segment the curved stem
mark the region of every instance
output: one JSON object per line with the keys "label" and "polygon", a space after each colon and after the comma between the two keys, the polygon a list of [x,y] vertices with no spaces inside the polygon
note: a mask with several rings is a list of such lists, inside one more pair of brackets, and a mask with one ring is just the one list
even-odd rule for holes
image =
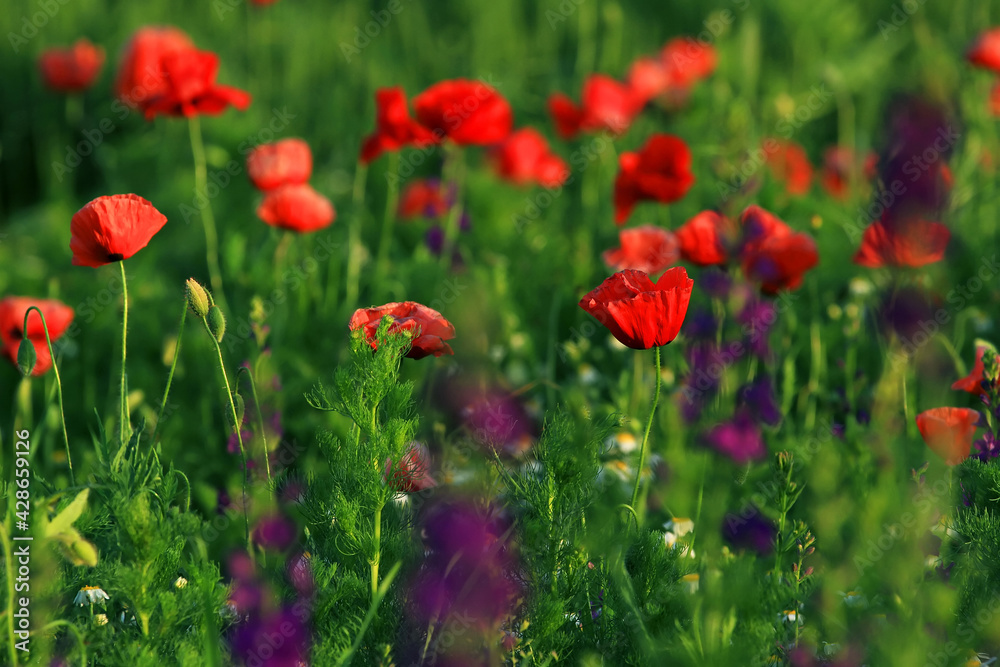
{"label": "curved stem", "polygon": [[639,524],[639,515],[643,513],[636,510],[642,476],[647,454],[649,436],[658,404],[661,386],[661,370],[660,347],[654,348],[655,356],[655,392],[649,416],[640,448],[640,453],[638,467],[636,473],[636,478],[630,504],[636,514],[637,522],[637,529]]}
{"label": "curved stem", "polygon": [[75,486],[75,479],[67,432],[63,401],[63,394],[61,380],[47,324],[44,315],[39,308],[35,306],[31,306],[25,312],[24,326],[23,331],[28,332],[28,314],[34,309],[41,317],[47,345],[56,381],[60,415],[65,447],[69,469],[71,486]]}
{"label": "curved stem", "polygon": [[121,398],[120,415],[120,427],[119,431],[121,446],[125,447],[127,443],[127,432],[129,421],[128,399],[126,392],[126,359],[127,337],[128,302],[126,275],[124,267],[124,262],[120,261],[123,295],[123,314],[122,337],[121,360],[120,393]]}
{"label": "curved stem", "polygon": [[261,407],[257,394],[254,379],[250,369],[245,367],[241,367],[237,374],[236,382],[238,387],[240,373],[245,373],[249,381],[251,389],[251,393],[257,415],[258,427],[263,446],[266,471],[269,484],[272,482],[272,477],[269,462],[269,450],[267,442]]}
{"label": "curved stem", "polygon": [[378,250],[375,275],[377,282],[374,296],[376,302],[381,302],[383,294],[383,287],[387,274],[385,264],[388,260],[389,248],[391,244],[393,227],[396,217],[396,210],[398,203],[398,173],[399,153],[394,151],[390,153],[387,183],[388,190],[381,234]]}
{"label": "curved stem", "polygon": [[189,131],[193,157],[194,161],[196,194],[200,192],[205,198],[205,205],[199,208],[205,233],[207,261],[213,295],[223,311],[230,312],[225,298],[219,261],[218,236],[210,201],[207,194],[207,174],[205,153],[199,119],[197,115],[189,117]]}
{"label": "curved stem", "polygon": [[245,530],[248,552],[252,559],[253,555],[251,546],[249,526],[247,495],[247,479],[248,471],[247,460],[241,434],[241,426],[235,406],[231,387],[226,370],[220,344],[209,328],[207,322],[202,321],[216,347],[220,370],[223,378],[233,424],[240,450],[243,465],[242,478],[242,492],[245,523]]}
{"label": "curved stem", "polygon": [[172,361],[165,390],[151,439],[151,447],[155,445],[158,432],[165,410],[181,348],[181,344],[188,307],[185,301],[179,326],[179,331]]}

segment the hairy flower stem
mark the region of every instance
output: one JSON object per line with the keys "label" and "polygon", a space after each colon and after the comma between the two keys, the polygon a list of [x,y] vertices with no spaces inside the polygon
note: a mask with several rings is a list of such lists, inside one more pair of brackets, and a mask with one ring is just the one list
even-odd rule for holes
{"label": "hairy flower stem", "polygon": [[25,312],[24,326],[23,331],[28,332],[28,315],[33,310],[37,312],[41,318],[46,338],[46,341],[56,381],[59,406],[60,417],[70,477],[70,485],[75,487],[75,479],[73,466],[70,451],[64,410],[63,395],[61,380],[47,324],[44,315],[39,308],[35,306],[31,306]]}
{"label": "hairy flower stem", "polygon": [[393,230],[399,198],[398,173],[399,156],[398,152],[391,152],[389,158],[389,166],[387,172],[387,197],[376,263],[376,286],[374,294],[376,302],[381,303],[383,299],[386,277],[388,273],[385,265],[388,260],[389,251],[393,235]]}
{"label": "hairy flower stem", "polygon": [[272,484],[272,477],[269,462],[269,451],[266,439],[266,436],[261,407],[257,394],[254,380],[252,372],[247,367],[241,367],[237,374],[236,382],[238,387],[240,375],[245,373],[250,384],[251,394],[257,415],[257,425],[262,442],[263,450],[263,454],[268,482]]}
{"label": "hairy flower stem", "polygon": [[374,537],[375,545],[373,558],[370,563],[371,581],[372,601],[376,599],[378,592],[378,581],[380,560],[381,524],[381,517],[383,506],[381,502],[376,509],[374,515]]}
{"label": "hairy flower stem", "polygon": [[640,448],[638,466],[636,472],[636,478],[631,499],[631,504],[636,513],[637,529],[644,514],[636,506],[639,496],[639,491],[648,448],[648,441],[659,399],[661,387],[661,366],[660,347],[654,348],[655,356],[655,391],[649,416]]}
{"label": "hairy flower stem", "polygon": [[206,159],[199,118],[195,115],[189,118],[189,131],[195,171],[195,181],[196,193],[202,193],[206,198],[206,203],[200,210],[202,220],[205,233],[207,263],[214,297],[223,311],[230,312],[225,298],[219,261],[218,235],[210,202],[207,198],[207,178]]}
{"label": "hairy flower stem", "polygon": [[126,359],[127,337],[128,305],[128,299],[126,277],[123,261],[119,262],[121,271],[123,296],[123,312],[120,383],[120,427],[119,431],[121,446],[126,447],[130,420],[129,416],[128,401],[126,390]]}
{"label": "hairy flower stem", "polygon": [[460,146],[449,144],[445,148],[447,152],[446,161],[450,166],[450,177],[445,179],[441,186],[445,191],[454,184],[454,197],[449,208],[445,223],[443,243],[440,258],[441,266],[446,273],[450,269],[460,226],[462,193],[464,176],[463,152]]}
{"label": "hairy flower stem", "polygon": [[242,493],[245,522],[245,532],[248,552],[253,559],[253,552],[250,537],[247,495],[247,482],[248,468],[246,455],[241,435],[240,420],[236,410],[232,391],[219,342],[208,326],[207,321],[203,320],[204,325],[216,347],[220,370],[223,378],[234,430],[236,434],[243,464],[242,479]]}
{"label": "hairy flower stem", "polygon": [[157,419],[150,442],[152,448],[155,446],[157,436],[163,417],[167,403],[176,367],[180,352],[182,339],[188,306],[185,301],[179,326],[179,330],[165,390],[157,417]]}

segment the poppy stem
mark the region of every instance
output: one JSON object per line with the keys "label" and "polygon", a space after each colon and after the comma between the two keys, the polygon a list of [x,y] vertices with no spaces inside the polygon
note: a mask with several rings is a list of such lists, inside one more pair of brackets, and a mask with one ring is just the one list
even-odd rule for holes
{"label": "poppy stem", "polygon": [[61,380],[47,324],[44,315],[39,308],[35,306],[31,306],[25,312],[25,318],[23,331],[28,332],[28,314],[34,309],[41,317],[47,345],[56,381],[61,423],[69,470],[71,486],[75,486],[75,479],[69,445],[63,402],[63,394]]}
{"label": "poppy stem", "polygon": [[223,378],[233,426],[239,446],[243,465],[242,478],[242,493],[245,522],[245,532],[248,552],[253,559],[253,552],[250,537],[247,496],[247,477],[249,472],[244,445],[242,440],[240,419],[233,400],[233,394],[226,370],[220,344],[218,340],[209,327],[207,321],[203,319],[203,323],[216,347],[220,370]]}
{"label": "poppy stem", "polygon": [[238,386],[240,374],[245,373],[249,381],[252,396],[257,416],[257,424],[262,442],[266,472],[269,484],[273,483],[269,461],[269,451],[266,439],[266,436],[261,407],[257,394],[253,374],[249,368],[242,366],[238,372],[236,380]]}
{"label": "poppy stem", "polygon": [[372,600],[375,601],[378,595],[378,582],[380,559],[381,521],[382,506],[381,501],[375,511],[374,518],[374,554],[370,564]]}
{"label": "poppy stem", "polygon": [[156,443],[156,438],[162,421],[171,387],[173,378],[180,352],[182,339],[188,306],[185,300],[180,321],[178,334],[165,390],[157,417],[157,419],[150,442],[150,446],[154,447]]}
{"label": "poppy stem", "polygon": [[637,528],[644,513],[639,510],[637,506],[642,475],[647,455],[648,440],[659,400],[662,380],[661,375],[661,365],[660,348],[655,346],[655,391],[649,416],[640,448],[638,467],[636,473],[636,478],[630,504],[636,513]]}
{"label": "poppy stem", "polygon": [[230,312],[225,298],[219,261],[218,236],[210,201],[207,194],[207,178],[206,159],[199,118],[195,115],[189,118],[189,130],[195,173],[195,184],[196,196],[199,192],[206,198],[205,205],[199,208],[205,233],[207,262],[213,294],[223,311]]}
{"label": "poppy stem", "polygon": [[385,265],[388,260],[389,248],[391,244],[393,227],[396,217],[396,211],[398,204],[398,175],[399,153],[394,151],[389,154],[389,166],[387,172],[387,184],[388,188],[383,223],[377,257],[375,274],[376,278],[375,301],[380,303],[382,300],[384,283],[388,272]]}
{"label": "poppy stem", "polygon": [[448,143],[446,147],[447,154],[446,161],[450,165],[451,177],[444,182],[442,186],[446,193],[453,185],[453,199],[450,205],[445,223],[444,234],[440,259],[442,268],[447,272],[452,265],[454,249],[460,227],[462,190],[464,176],[463,153],[461,147]]}
{"label": "poppy stem", "polygon": [[126,277],[124,262],[120,260],[123,296],[123,315],[120,384],[120,427],[119,431],[121,446],[125,447],[127,443],[127,435],[129,420],[128,398],[126,391],[126,362],[127,340],[128,300]]}

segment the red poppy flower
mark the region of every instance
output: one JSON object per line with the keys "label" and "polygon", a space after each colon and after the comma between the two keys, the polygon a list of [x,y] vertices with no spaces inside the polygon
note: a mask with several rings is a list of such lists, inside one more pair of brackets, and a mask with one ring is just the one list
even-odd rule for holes
{"label": "red poppy flower", "polygon": [[793,290],[801,285],[803,273],[818,264],[818,253],[814,239],[806,233],[795,233],[789,226],[774,215],[758,206],[750,206],[741,214],[742,240],[739,252],[744,273],[749,279],[760,282],[762,291],[771,294],[781,290]]}
{"label": "red poppy flower", "polygon": [[86,38],[81,38],[69,49],[49,49],[43,52],[39,59],[39,67],[45,84],[51,89],[62,92],[78,92],[90,87],[103,66],[105,55],[103,49],[92,44]]}
{"label": "red poppy flower", "polygon": [[452,348],[444,341],[454,338],[455,332],[453,325],[444,318],[439,312],[415,302],[394,302],[378,307],[356,310],[349,323],[349,331],[361,329],[371,347],[377,350],[377,341],[376,334],[383,317],[390,317],[392,322],[388,333],[397,333],[403,331],[413,332],[415,336],[406,357],[418,359],[431,355],[436,357],[453,354]]}
{"label": "red poppy flower", "polygon": [[949,465],[957,465],[969,456],[976,427],[980,417],[977,411],[966,408],[941,407],[925,411],[916,417],[916,424],[926,444]]}
{"label": "red poppy flower", "polygon": [[663,47],[660,57],[667,71],[671,86],[683,88],[690,88],[694,83],[709,76],[715,69],[717,61],[717,55],[715,49],[711,46],[690,38],[682,37],[671,40]]}
{"label": "red poppy flower", "polygon": [[686,260],[700,266],[724,265],[729,261],[724,241],[731,224],[726,218],[714,211],[703,211],[689,220],[676,231],[676,237],[679,244],[681,256]]}
{"label": "red poppy flower", "polygon": [[842,146],[830,146],[824,153],[824,159],[820,180],[825,190],[833,197],[841,200],[847,198],[849,194],[848,188],[852,179],[856,177],[868,182],[876,176],[877,156],[871,152],[867,153],[863,161],[859,164],[859,157],[851,148]]}
{"label": "red poppy flower", "polygon": [[511,107],[505,98],[491,86],[480,81],[471,81],[463,79],[454,79],[440,82],[428,88],[414,99],[414,106],[417,119],[422,125],[431,130],[438,139],[446,137],[459,145],[482,145],[498,143],[510,133],[513,123]]}
{"label": "red poppy flower", "polygon": [[125,48],[114,86],[117,97],[127,104],[144,109],[149,102],[165,93],[168,85],[163,68],[163,59],[180,51],[194,49],[193,43],[185,33],[173,27],[144,27],[135,33]]}
{"label": "red poppy flower", "polygon": [[619,159],[620,170],[616,178],[614,189],[615,221],[618,225],[624,224],[638,201],[651,200],[668,203],[681,199],[695,182],[690,170],[692,158],[688,146],[679,137],[663,134],[653,134],[638,153],[624,152]]}
{"label": "red poppy flower", "polygon": [[683,267],[673,267],[665,272],[655,284],[645,272],[629,269],[616,273],[586,295],[579,303],[580,307],[600,321],[619,342],[633,349],[648,349],[668,344],[674,340],[678,334],[686,314],[693,286],[693,282]]}
{"label": "red poppy flower", "polygon": [[982,387],[982,383],[984,379],[985,371],[983,356],[988,347],[982,346],[977,346],[975,361],[973,368],[967,376],[956,381],[951,387],[954,390],[958,390],[965,391],[974,395],[985,395],[986,393]]}
{"label": "red poppy flower", "polygon": [[941,223],[917,219],[891,226],[880,220],[872,223],[865,230],[860,247],[853,259],[854,263],[871,268],[887,266],[902,267],[918,267],[940,261],[943,257],[950,238],[950,230]]}
{"label": "red poppy flower", "polygon": [[394,466],[391,458],[387,459],[383,476],[388,484],[394,491],[412,493],[422,491],[437,486],[436,482],[430,474],[430,455],[427,449],[422,443],[412,442],[401,457],[399,463]]}
{"label": "red poppy flower", "polygon": [[251,99],[249,93],[232,87],[217,85],[215,81],[219,65],[218,56],[212,52],[187,49],[165,56],[161,61],[166,83],[160,94],[149,102],[144,109],[147,121],[159,114],[178,117],[190,117],[198,114],[219,115],[231,105],[242,111],[249,106]]}
{"label": "red poppy flower", "polygon": [[778,180],[784,183],[788,194],[795,196],[805,195],[809,190],[812,182],[813,169],[803,148],[795,142],[775,139],[767,139],[764,143],[767,163],[772,175]]}
{"label": "red poppy flower", "polygon": [[980,67],[990,69],[996,72],[1000,72],[1000,28],[993,28],[982,33],[973,44],[968,51],[966,56],[969,62],[974,65]]}
{"label": "red poppy flower", "polygon": [[407,146],[425,146],[435,143],[436,139],[432,132],[418,123],[409,116],[405,94],[401,87],[381,88],[376,92],[377,119],[375,132],[364,139],[360,153],[360,162],[367,164],[376,159],[385,151],[395,151]]}
{"label": "red poppy flower", "polygon": [[630,67],[627,77],[628,86],[637,105],[644,105],[650,100],[663,94],[671,84],[671,78],[661,59],[648,57],[641,57],[634,61]]}
{"label": "red poppy flower", "polygon": [[258,217],[269,225],[301,233],[313,232],[328,226],[335,220],[335,211],[331,202],[307,184],[295,184],[282,186],[267,192],[257,211]]}
{"label": "red poppy flower", "polygon": [[518,185],[536,182],[544,187],[554,188],[565,182],[569,175],[569,169],[566,163],[558,156],[550,152],[548,143],[540,133],[531,128],[525,128],[514,132],[499,146],[491,154],[495,170],[501,177]]}
{"label": "red poppy flower", "polygon": [[555,122],[558,133],[565,139],[571,139],[581,132],[593,132],[607,130],[616,136],[624,133],[645,102],[634,95],[631,87],[605,75],[593,74],[584,83],[581,106],[577,107],[569,97],[560,93],[555,94],[549,98],[549,109]]}
{"label": "red poppy flower", "polygon": [[7,297],[0,301],[0,342],[3,354],[16,366],[18,350],[22,340],[28,337],[36,351],[36,363],[32,371],[33,376],[44,375],[52,366],[52,361],[48,350],[42,318],[33,310],[29,316],[27,332],[24,328],[24,316],[30,307],[35,306],[42,311],[49,329],[49,336],[53,343],[64,333],[74,318],[74,312],[72,308],[57,300],[36,299],[25,297]]}
{"label": "red poppy flower", "polygon": [[307,183],[312,173],[312,155],[308,144],[301,139],[289,138],[274,143],[257,146],[247,155],[247,168],[249,177],[255,187],[262,191],[272,190],[282,185]]}
{"label": "red poppy flower", "polygon": [[679,256],[677,239],[670,231],[651,225],[619,231],[620,247],[605,251],[602,256],[606,264],[614,270],[635,269],[650,274],[659,273],[675,263]]}
{"label": "red poppy flower", "polygon": [[438,219],[447,213],[450,207],[450,202],[442,191],[441,182],[437,179],[415,179],[407,183],[400,197],[398,213],[401,218],[406,218],[422,217],[430,219]]}
{"label": "red poppy flower", "polygon": [[97,267],[129,258],[147,245],[149,241],[167,222],[167,218],[148,201],[134,194],[100,196],[87,204],[73,215],[71,222],[71,237],[70,248],[73,254],[72,265]]}

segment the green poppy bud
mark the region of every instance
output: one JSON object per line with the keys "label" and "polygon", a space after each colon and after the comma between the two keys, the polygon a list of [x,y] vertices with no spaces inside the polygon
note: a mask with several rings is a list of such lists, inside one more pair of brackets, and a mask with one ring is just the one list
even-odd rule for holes
{"label": "green poppy bud", "polygon": [[218,306],[212,305],[208,310],[206,319],[209,330],[218,342],[221,343],[224,336],[226,325],[225,319],[221,310]]}
{"label": "green poppy bud", "polygon": [[20,371],[24,377],[28,377],[32,372],[37,362],[37,354],[34,348],[34,344],[27,338],[23,338],[20,342],[17,355],[17,364]]}
{"label": "green poppy bud", "polygon": [[189,306],[193,312],[203,319],[207,316],[209,309],[213,304],[210,295],[205,288],[192,278],[186,280],[186,298]]}

